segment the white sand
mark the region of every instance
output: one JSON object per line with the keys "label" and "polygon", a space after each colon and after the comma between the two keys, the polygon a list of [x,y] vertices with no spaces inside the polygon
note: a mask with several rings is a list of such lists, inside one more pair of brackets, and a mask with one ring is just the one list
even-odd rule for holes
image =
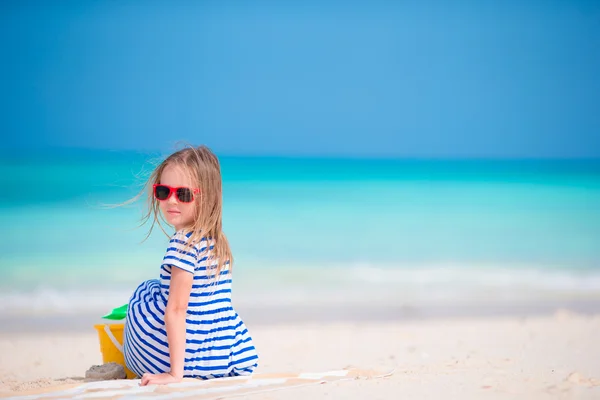
{"label": "white sand", "polygon": [[[264,373],[325,371],[352,366],[363,369],[372,369],[384,372],[396,369],[390,378],[341,382],[256,395],[251,398],[272,399],[423,399],[486,399],[490,398],[549,399],[561,398],[600,399],[600,314],[592,317],[562,312],[547,317],[454,319],[387,323],[350,323],[327,325],[269,326],[249,326],[261,358],[259,371]],[[91,365],[102,363],[96,335],[90,330],[90,334],[0,334],[0,393],[7,395],[15,391],[79,381]]]}

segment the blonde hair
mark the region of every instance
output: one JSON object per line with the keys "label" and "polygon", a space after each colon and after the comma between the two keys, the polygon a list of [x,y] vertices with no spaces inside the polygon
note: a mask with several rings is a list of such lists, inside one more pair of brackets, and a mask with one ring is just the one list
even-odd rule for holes
{"label": "blonde hair", "polygon": [[170,236],[163,227],[164,218],[161,213],[158,200],[154,197],[153,185],[160,183],[161,175],[167,166],[178,166],[187,174],[194,188],[200,188],[200,193],[194,196],[195,208],[195,213],[192,225],[184,229],[192,233],[185,248],[190,248],[205,238],[207,242],[205,253],[210,252],[211,240],[215,242],[211,259],[217,259],[216,271],[210,271],[211,262],[208,263],[207,274],[215,273],[214,279],[218,280],[227,262],[231,271],[233,259],[228,241],[222,229],[222,180],[219,160],[215,154],[207,147],[203,145],[198,147],[188,146],[170,155],[155,168],[146,183],[146,187],[134,199],[141,197],[146,189],[148,194],[148,208],[142,219],[141,226],[151,221],[150,227],[145,239],[149,237],[156,223],[166,235]]}

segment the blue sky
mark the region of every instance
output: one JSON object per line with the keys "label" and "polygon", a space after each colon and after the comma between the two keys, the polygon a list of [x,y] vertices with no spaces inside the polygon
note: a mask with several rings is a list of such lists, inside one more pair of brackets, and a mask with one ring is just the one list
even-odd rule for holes
{"label": "blue sky", "polygon": [[361,2],[216,2],[121,2],[84,0],[77,2],[3,2],[0,6],[1,93],[0,127],[5,149],[71,147],[110,149],[165,150],[179,140],[207,144],[222,154],[447,157],[600,157],[600,1]]}

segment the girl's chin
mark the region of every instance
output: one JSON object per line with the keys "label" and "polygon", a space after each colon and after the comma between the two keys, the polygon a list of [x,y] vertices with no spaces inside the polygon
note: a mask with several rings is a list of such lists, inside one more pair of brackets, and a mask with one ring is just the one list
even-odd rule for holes
{"label": "girl's chin", "polygon": [[181,223],[181,219],[179,215],[176,216],[172,215],[167,215],[166,218],[165,218],[168,224],[173,226],[176,227],[180,225]]}
{"label": "girl's chin", "polygon": [[167,223],[173,227],[174,227],[176,231],[178,231],[184,228],[188,225],[190,225],[190,223],[186,223],[181,217],[182,216],[170,216],[166,218]]}

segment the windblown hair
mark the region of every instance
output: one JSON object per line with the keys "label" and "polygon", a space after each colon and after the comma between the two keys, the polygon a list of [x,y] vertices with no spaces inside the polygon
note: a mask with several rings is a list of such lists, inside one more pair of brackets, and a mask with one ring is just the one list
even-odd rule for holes
{"label": "windblown hair", "polygon": [[148,190],[148,208],[142,219],[141,226],[152,221],[146,238],[150,237],[156,222],[164,233],[170,236],[163,227],[164,220],[161,214],[158,200],[154,198],[153,185],[160,183],[162,173],[168,165],[179,167],[188,175],[195,188],[200,188],[200,193],[194,196],[195,208],[195,213],[192,225],[184,228],[187,233],[191,232],[187,247],[191,247],[206,238],[207,244],[205,252],[209,252],[211,241],[215,243],[211,255],[218,261],[216,271],[206,270],[211,276],[214,272],[217,281],[226,263],[229,262],[231,270],[233,259],[229,243],[222,229],[222,180],[219,161],[212,151],[206,146],[193,147],[189,146],[172,154],[159,164],[146,183],[146,187],[136,198],[143,195],[144,190]]}

